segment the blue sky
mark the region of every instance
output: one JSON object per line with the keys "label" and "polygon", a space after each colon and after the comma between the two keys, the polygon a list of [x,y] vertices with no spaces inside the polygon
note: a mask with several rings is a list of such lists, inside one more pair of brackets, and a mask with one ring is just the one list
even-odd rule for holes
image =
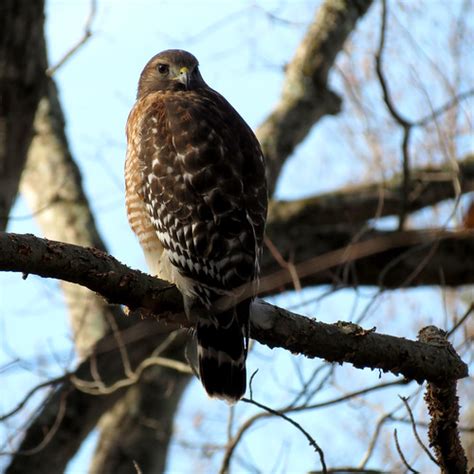
{"label": "blue sky", "polygon": [[[139,72],[150,57],[159,51],[170,47],[187,49],[199,58],[204,79],[230,101],[254,129],[266,117],[280,95],[284,65],[292,55],[318,2],[295,1],[285,2],[150,1],[98,0],[98,12],[93,24],[93,38],[55,74],[66,119],[71,148],[83,175],[85,189],[110,252],[125,264],[145,270],[144,258],[125,218],[123,172],[125,149],[124,125],[133,104]],[[57,283],[30,276],[25,282],[20,275],[0,275],[0,365],[19,358],[26,361],[1,373],[0,412],[7,411],[24,392],[44,377],[56,375],[70,362],[72,346],[64,305]],[[371,153],[363,139],[356,148],[344,133],[349,126],[363,135],[363,120],[354,113],[354,106],[346,101],[344,116],[325,118],[286,165],[276,195],[288,199],[333,189],[343,184],[381,178],[386,172],[354,152]],[[422,87],[406,94],[406,83],[413,83],[415,73],[427,85],[435,104],[445,101],[441,79],[434,77],[429,61],[420,61],[420,54],[436,60],[438,54],[448,57],[444,3],[433,1],[416,2],[415,13],[428,4],[431,13],[415,18],[401,1],[396,9],[397,20],[415,38],[423,52],[412,53],[406,40],[404,64],[388,60],[388,71],[404,112],[414,114],[428,110]],[[358,463],[367,444],[364,437],[374,424],[373,407],[376,413],[400,403],[395,394],[409,395],[415,387],[393,389],[383,396],[374,395],[343,410],[339,406],[312,414],[294,415],[320,443],[331,465]],[[176,423],[176,437],[172,445],[168,472],[182,472],[192,465],[196,472],[214,471],[221,457],[203,458],[198,451],[182,448],[183,442],[221,442],[225,434],[228,410],[223,403],[208,400],[197,382],[191,385],[184,396]],[[320,467],[317,458],[300,434],[282,420],[266,420],[251,432],[237,454],[269,473],[273,462],[277,464],[273,472],[301,472]],[[382,296],[369,312],[363,324],[374,325],[382,332],[414,338],[421,324],[443,323],[444,296],[435,288],[406,293],[396,292]],[[298,384],[294,360],[307,376],[323,362],[293,357],[281,350],[271,351],[258,345],[249,359],[249,373],[259,368],[254,390],[255,398],[277,408],[292,396],[290,386]],[[88,0],[48,0],[46,26],[50,64],[55,64],[81,36],[89,8]],[[273,302],[283,305],[300,304],[299,310],[331,322],[359,315],[377,290],[342,291],[304,307],[300,303],[328,290],[323,288],[273,298]],[[362,76],[370,73],[371,52],[375,48],[379,9],[375,7],[361,23],[352,44],[337,62],[340,68],[353,57]],[[351,389],[377,383],[380,374],[342,366],[316,397],[320,402],[348,390],[347,379]],[[380,109],[380,91],[369,83],[363,93],[374,105],[368,128],[387,134],[385,149],[391,162],[397,162],[397,134],[382,128],[387,113]],[[21,198],[13,210],[10,231],[40,233]],[[85,473],[95,439],[92,435],[68,470],[69,474]],[[388,35],[387,56],[400,59],[398,38]],[[239,404],[235,417],[240,422],[256,410]],[[460,153],[472,148],[472,134],[457,141]],[[420,152],[414,158],[421,163],[444,157]],[[331,85],[342,93],[342,77],[336,72],[331,75]],[[26,414],[0,430],[1,436],[28,418]],[[344,434],[360,422],[359,435],[349,441]],[[445,72],[448,77],[455,75],[455,69],[448,60]],[[474,77],[465,77],[467,66],[462,75],[460,90]],[[207,417],[197,428],[193,421],[201,413]],[[27,406],[27,414],[33,412],[39,397]],[[459,8],[461,2],[451,2],[451,12]],[[331,369],[325,366],[315,384]],[[373,465],[383,461],[383,455],[377,456]],[[472,62],[472,51],[466,60]],[[420,133],[420,144],[426,138]]]}

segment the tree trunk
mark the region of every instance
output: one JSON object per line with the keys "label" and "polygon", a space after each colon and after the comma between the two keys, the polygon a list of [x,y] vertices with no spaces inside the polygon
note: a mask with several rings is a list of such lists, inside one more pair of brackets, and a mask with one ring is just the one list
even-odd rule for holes
{"label": "tree trunk", "polygon": [[46,56],[43,33],[44,13],[43,0],[3,0],[0,6],[0,232],[6,229],[9,213],[17,193],[19,180],[25,161],[33,130],[33,122],[39,100],[44,91],[45,82]]}

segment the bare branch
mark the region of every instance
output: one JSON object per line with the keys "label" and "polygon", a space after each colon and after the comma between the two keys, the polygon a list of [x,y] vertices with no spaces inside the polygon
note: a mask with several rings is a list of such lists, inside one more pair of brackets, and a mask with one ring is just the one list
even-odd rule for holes
{"label": "bare branch", "polygon": [[458,320],[454,326],[447,332],[447,337],[449,338],[457,329],[463,325],[466,320],[470,317],[473,312],[474,314],[474,302],[469,305],[469,306],[462,317]]}
{"label": "bare branch", "polygon": [[318,10],[314,19],[291,61],[286,68],[285,80],[280,101],[266,120],[257,130],[257,135],[262,146],[267,163],[267,173],[270,190],[274,189],[281,167],[297,145],[305,138],[314,124],[326,114],[336,114],[340,111],[341,100],[336,94],[328,89],[327,82],[328,75],[337,55],[341,50],[348,36],[354,29],[358,20],[366,13],[372,2],[371,0],[326,0]]}
{"label": "bare branch", "polygon": [[418,474],[418,471],[411,467],[407,461],[403,453],[399,444],[397,432],[396,428],[394,431],[394,437],[397,451],[403,463],[408,470],[413,473]]}
{"label": "bare branch", "polygon": [[51,441],[56,434],[64,418],[66,411],[66,401],[67,393],[62,393],[60,399],[59,408],[53,422],[52,426],[43,433],[43,436],[40,442],[35,446],[25,450],[21,450],[11,453],[4,452],[0,454],[4,455],[7,454],[13,454],[23,456],[31,456],[43,450]]}
{"label": "bare branch", "polygon": [[[325,226],[339,226],[343,223],[350,225],[360,224],[370,219],[398,214],[402,206],[401,197],[403,176],[397,174],[387,182],[375,182],[349,187],[333,192],[292,201],[271,201],[269,212],[269,220],[270,230],[273,222],[284,221],[296,223],[303,220],[318,227]],[[440,168],[428,167],[411,169],[410,180],[408,184],[407,207],[407,212],[412,213],[425,207],[437,204],[445,200],[455,198],[456,194],[453,184],[453,179],[458,178],[460,183],[461,193],[474,192],[474,154],[470,154],[457,162],[459,166],[459,173],[458,177],[450,168]]]}
{"label": "bare branch", "polygon": [[382,10],[380,31],[379,44],[375,57],[376,71],[383,94],[383,98],[386,106],[391,115],[398,124],[404,128],[410,128],[412,125],[411,121],[404,118],[397,109],[394,104],[389,91],[389,87],[383,71],[382,63],[385,44],[385,40],[387,17],[387,7],[386,0],[382,0]]}
{"label": "bare branch", "polygon": [[[268,304],[254,304],[252,318],[251,337],[271,347],[282,347],[294,353],[300,353],[310,357],[320,357],[331,362],[348,362],[357,367],[369,367],[395,373],[417,381],[430,380],[456,379],[466,376],[467,368],[457,355],[448,350],[439,350],[426,344],[367,331],[354,324],[344,323],[333,325],[324,324]],[[192,324],[184,315],[181,296],[175,287],[135,270],[130,269],[112,257],[100,251],[57,242],[48,241],[29,235],[8,234],[0,233],[0,269],[62,279],[83,285],[100,294],[112,303],[128,305],[132,309],[142,308],[142,314],[159,315],[160,321],[169,322],[169,329]]]}
{"label": "bare branch", "polygon": [[[397,381],[379,384],[346,394],[346,395],[325,401],[313,404],[306,404],[295,406],[291,404],[285,407],[275,410],[279,413],[286,413],[311,410],[328,407],[371,392],[393,386],[408,383],[406,380],[399,380]],[[271,412],[265,411],[256,414],[249,418],[242,424],[237,432],[228,443],[222,464],[221,471],[229,464],[230,459],[238,445],[243,438],[244,434],[259,420],[273,415]],[[257,372],[256,370],[250,378],[249,385],[250,399],[252,399],[252,381]],[[330,469],[326,472],[337,472]]]}
{"label": "bare branch", "polygon": [[[411,424],[411,420],[406,418],[400,417],[392,416],[391,415],[390,420],[397,422],[408,424]],[[474,433],[474,427],[470,426],[458,426],[459,431],[461,432],[470,433]],[[415,421],[416,426],[419,427],[429,428],[429,423],[421,421]]]}
{"label": "bare branch", "polygon": [[0,415],[0,422],[5,420],[19,412],[26,404],[36,392],[46,387],[52,387],[62,382],[68,377],[66,373],[65,375],[46,381],[37,385],[31,389],[17,405],[12,409],[4,414]]}
{"label": "bare branch", "polygon": [[405,406],[409,415],[411,423],[414,436],[420,446],[434,464],[438,466],[438,463],[429,450],[424,444],[420,438],[417,431],[416,426],[416,425],[412,411],[408,403],[408,398],[399,396],[400,400],[401,399]]}
{"label": "bare branch", "polygon": [[[259,403],[252,399],[243,398],[241,402],[252,404],[264,410],[271,415],[280,417],[287,421],[297,428],[307,439],[309,443],[319,455],[322,466],[322,473],[328,473],[324,458],[324,453],[311,435],[297,423],[286,415],[281,411],[273,409],[265,405]],[[262,418],[261,413],[247,420],[240,428],[236,435],[227,446],[219,473],[224,474],[228,473],[232,456],[237,446],[243,435],[248,429],[257,419]]]}
{"label": "bare branch", "polygon": [[[451,379],[428,383],[424,398],[431,418],[429,429],[429,441],[435,452],[437,463],[443,473],[467,473],[467,459],[460,441],[458,426],[459,414],[459,400],[456,391],[456,381]],[[445,332],[433,326],[430,326],[419,331],[419,340],[428,344],[438,347],[443,347],[454,352],[452,345],[447,341]]]}
{"label": "bare branch", "polygon": [[[362,235],[359,242],[354,242],[354,229],[343,226],[326,228],[320,228],[302,213],[293,219],[273,220],[268,226],[268,234],[284,259],[294,254],[294,265],[302,286],[326,284],[331,284],[340,287],[352,287],[358,285],[374,285],[383,288],[403,288],[422,285],[433,285],[458,286],[474,282],[474,268],[470,259],[465,257],[474,254],[474,231],[461,231],[449,232],[437,230],[405,231],[401,232],[379,231],[368,229]],[[272,275],[273,280],[269,288],[292,289],[292,283],[289,272],[280,268],[271,255],[264,253],[261,266],[265,275]],[[439,272],[443,272],[442,280]]]}
{"label": "bare branch", "polygon": [[[108,386],[101,380],[88,381],[79,379],[74,374],[70,378],[75,387],[82,392],[92,395],[109,395],[120,389],[136,384],[140,379],[145,370],[155,366],[166,367],[185,374],[191,375],[193,372],[188,365],[176,360],[158,356],[153,356],[147,358],[142,361],[134,372],[125,375],[128,377],[115,381],[112,385]],[[120,351],[120,344],[117,344]]]}
{"label": "bare branch", "polygon": [[413,122],[413,126],[422,127],[437,119],[440,116],[447,112],[452,108],[456,106],[461,102],[467,98],[471,97],[474,93],[474,89],[470,89],[466,91],[458,94],[441,106],[434,110],[426,116],[419,119]]}
{"label": "bare branch", "polygon": [[411,161],[410,156],[409,144],[412,126],[412,123],[403,117],[396,108],[391,97],[386,79],[382,67],[382,59],[385,42],[386,23],[387,13],[387,7],[386,0],[382,0],[382,15],[380,33],[379,47],[375,56],[376,70],[377,76],[383,92],[383,99],[390,114],[393,118],[403,129],[402,150],[403,162],[402,160],[403,180],[401,196],[401,206],[399,216],[399,230],[403,229],[404,223],[407,213],[407,200],[410,177],[410,165]]}
{"label": "bare branch", "polygon": [[358,466],[358,467],[362,472],[366,472],[364,470],[366,465],[370,459],[375,449],[376,444],[378,440],[381,430],[386,421],[390,419],[390,415],[394,412],[380,416],[375,426],[374,432],[371,438],[367,449],[361,461]]}
{"label": "bare branch", "polygon": [[242,402],[252,404],[263,409],[272,415],[280,417],[287,421],[298,429],[307,439],[309,443],[315,450],[318,453],[322,467],[322,473],[327,474],[327,469],[324,458],[324,454],[322,450],[311,435],[305,430],[296,422],[284,414],[276,410],[274,410],[269,407],[250,399],[244,398],[243,397]]}
{"label": "bare branch", "polygon": [[96,14],[97,8],[97,0],[90,0],[90,7],[88,15],[85,22],[83,35],[63,56],[55,65],[50,67],[46,70],[46,74],[51,77],[57,72],[57,70],[65,64],[92,36],[92,32],[91,28]]}
{"label": "bare branch", "polygon": [[[35,456],[27,456],[15,455],[6,472],[9,474],[29,472],[40,474],[62,473],[70,459],[104,413],[117,407],[117,402],[127,393],[135,387],[141,387],[144,382],[127,389],[122,388],[110,394],[98,396],[85,393],[77,389],[71,381],[70,376],[48,399],[40,409],[33,422],[29,425],[19,448],[19,452],[26,452],[40,445],[44,448]],[[82,362],[72,375],[80,380],[93,380],[91,369],[91,358],[94,357],[97,370],[106,385],[111,386],[115,381],[123,379],[125,375],[116,338],[112,335],[108,335],[98,342],[93,355]],[[142,321],[122,333],[123,340],[126,345],[132,370],[150,356],[164,338],[169,336],[169,328],[152,321]],[[180,396],[170,397],[167,391],[174,382],[177,392],[181,393],[185,386],[188,378],[172,369],[157,366],[149,369],[167,373],[145,382],[154,386],[154,401],[163,411],[163,429],[168,429],[175,409]],[[175,344],[166,353],[166,357],[177,358],[187,336],[181,332]],[[43,442],[45,435],[57,422],[59,411],[63,409],[63,400],[65,412],[54,436],[46,446]],[[147,466],[153,467],[157,452],[166,451],[167,443],[155,443],[156,451],[151,457],[146,457]],[[140,459],[140,464],[144,470],[145,462]],[[150,436],[150,429],[142,434]],[[133,425],[128,430],[133,431]],[[121,449],[117,443],[116,449]]]}

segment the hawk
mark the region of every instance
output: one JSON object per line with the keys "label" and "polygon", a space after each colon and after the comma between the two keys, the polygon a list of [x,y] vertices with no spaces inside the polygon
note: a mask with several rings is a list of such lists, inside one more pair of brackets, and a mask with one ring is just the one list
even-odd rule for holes
{"label": "hawk", "polygon": [[259,258],[262,246],[267,209],[267,195],[264,158],[259,144],[252,130],[225,98],[206,84],[200,73],[197,59],[190,53],[180,50],[166,50],[152,57],[143,69],[139,80],[137,98],[127,120],[127,155],[125,169],[127,215],[131,228],[138,237],[151,273],[176,285],[182,294],[187,315],[196,317],[197,370],[203,386],[210,396],[234,402],[242,398],[246,388],[246,360],[249,331],[249,310],[259,272]]}

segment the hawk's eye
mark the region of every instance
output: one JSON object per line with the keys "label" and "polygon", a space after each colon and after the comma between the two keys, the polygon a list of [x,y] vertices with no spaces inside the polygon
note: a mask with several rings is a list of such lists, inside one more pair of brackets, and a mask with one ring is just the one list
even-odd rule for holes
{"label": "hawk's eye", "polygon": [[161,63],[157,65],[157,68],[159,73],[163,75],[166,75],[169,71],[169,65]]}

